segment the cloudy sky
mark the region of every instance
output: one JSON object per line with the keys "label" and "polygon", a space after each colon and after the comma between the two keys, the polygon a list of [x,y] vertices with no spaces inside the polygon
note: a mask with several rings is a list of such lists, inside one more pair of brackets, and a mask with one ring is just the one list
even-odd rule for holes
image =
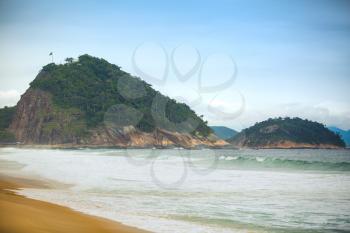
{"label": "cloudy sky", "polygon": [[297,1],[263,1],[259,0],[249,1],[112,1],[18,1],[0,0],[0,106],[14,105],[43,66],[51,61],[50,52],[54,52],[54,62],[60,63],[67,57],[75,57],[87,53],[91,55],[104,58],[127,71],[144,79],[165,94],[190,104],[198,114],[203,114],[211,125],[223,125],[240,130],[266,118],[281,116],[298,116],[345,129],[350,129],[350,2],[345,0],[314,1],[310,0]]}

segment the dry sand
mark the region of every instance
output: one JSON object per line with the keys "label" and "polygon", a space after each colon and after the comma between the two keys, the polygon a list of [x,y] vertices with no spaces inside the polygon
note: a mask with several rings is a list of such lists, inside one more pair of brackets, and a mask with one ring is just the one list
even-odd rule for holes
{"label": "dry sand", "polygon": [[143,233],[147,232],[135,228],[126,226],[122,224],[112,221],[80,213],[65,207],[24,197],[25,196],[17,195],[13,190],[24,188],[45,188],[45,184],[38,181],[27,179],[10,177],[0,174],[0,232],[3,233],[59,233],[113,233]]}

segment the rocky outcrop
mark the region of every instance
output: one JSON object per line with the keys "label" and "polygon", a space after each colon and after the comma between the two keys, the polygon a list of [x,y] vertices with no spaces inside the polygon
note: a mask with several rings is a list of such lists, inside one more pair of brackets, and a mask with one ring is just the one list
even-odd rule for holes
{"label": "rocky outcrop", "polygon": [[105,127],[97,129],[92,131],[92,135],[83,143],[92,146],[107,146],[130,147],[142,148],[147,147],[158,147],[162,148],[175,147],[194,148],[199,146],[216,147],[227,145],[228,143],[222,140],[214,138],[212,140],[205,138],[200,139],[189,134],[183,134],[175,132],[172,132],[161,129],[157,129],[150,133],[143,132],[136,129],[132,126],[128,126],[118,130]]}
{"label": "rocky outcrop", "polygon": [[243,140],[239,141],[236,141],[231,144],[236,148],[243,148],[264,149],[336,149],[343,148],[343,147],[332,144],[321,144],[301,143],[294,142],[292,141],[284,140],[272,142],[267,143],[259,145],[252,145]]}
{"label": "rocky outcrop", "polygon": [[214,147],[224,146],[229,144],[213,135],[203,138],[184,133],[172,132],[158,128],[152,132],[143,132],[132,126],[116,127],[107,127],[103,125],[87,130],[83,115],[79,110],[74,108],[64,109],[58,107],[53,104],[52,97],[50,93],[37,89],[30,88],[22,95],[20,100],[17,105],[17,109],[9,129],[15,136],[18,142],[25,145],[48,145],[56,147],[102,147],[100,146],[110,147],[114,146],[119,147],[136,147],[140,148],[149,147],[175,147],[194,148],[199,146]]}

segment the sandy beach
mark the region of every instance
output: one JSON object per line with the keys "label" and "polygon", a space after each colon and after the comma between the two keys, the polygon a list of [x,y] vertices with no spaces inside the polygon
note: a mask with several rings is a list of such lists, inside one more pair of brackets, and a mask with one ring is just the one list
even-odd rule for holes
{"label": "sandy beach", "polygon": [[22,188],[47,188],[46,185],[38,181],[28,179],[11,177],[6,175],[0,174],[0,232],[7,233],[31,233],[46,232],[65,233],[69,232],[82,233],[117,233],[141,233],[145,231],[123,225],[119,223],[104,219],[80,213],[65,207],[24,197],[16,194],[14,190]]}

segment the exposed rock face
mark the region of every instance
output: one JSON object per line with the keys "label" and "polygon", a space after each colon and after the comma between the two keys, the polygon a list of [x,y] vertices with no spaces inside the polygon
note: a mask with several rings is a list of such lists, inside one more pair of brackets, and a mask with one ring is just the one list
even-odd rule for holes
{"label": "exposed rock face", "polygon": [[80,140],[76,135],[65,130],[69,124],[74,123],[74,121],[77,117],[77,115],[61,112],[53,107],[50,94],[44,91],[33,89],[29,89],[21,96],[21,100],[17,103],[17,110],[9,129],[15,136],[18,141],[25,144],[58,144],[70,142],[71,143],[76,143]]}
{"label": "exposed rock face", "polygon": [[228,143],[213,136],[205,138],[201,138],[188,134],[167,131],[162,129],[157,129],[149,133],[143,132],[132,126],[128,126],[119,128],[108,128],[102,125],[92,129],[87,132],[83,131],[86,127],[82,114],[78,109],[61,109],[53,105],[52,98],[50,93],[37,89],[30,88],[22,96],[17,105],[17,110],[9,129],[20,143],[28,145],[49,145],[59,147],[75,147],[90,146],[94,147],[105,146],[132,147],[178,147],[193,148],[199,146],[205,146],[214,147],[227,145]]}
{"label": "exposed rock face", "polygon": [[108,146],[131,147],[178,147],[191,148],[199,146],[207,146],[211,147],[222,146],[229,144],[223,140],[213,139],[213,140],[197,138],[189,134],[183,134],[175,132],[171,132],[160,129],[156,129],[153,133],[148,133],[142,132],[136,129],[132,125],[124,128],[119,130],[105,128],[106,127],[93,131],[93,135],[88,139],[87,143],[92,146]]}
{"label": "exposed rock face", "polygon": [[245,148],[266,149],[336,149],[343,148],[343,147],[332,144],[319,144],[303,143],[299,143],[291,141],[286,140],[276,141],[272,141],[268,143],[259,145],[251,145],[250,142],[246,141],[242,138],[241,140],[233,142],[234,147],[241,148]]}
{"label": "exposed rock face", "polygon": [[50,96],[48,93],[38,90],[34,90],[28,89],[26,93],[22,95],[20,100],[17,105],[17,110],[13,120],[9,128],[11,132],[15,134],[17,140],[23,143],[37,143],[45,140],[41,137],[42,135],[42,125],[46,118],[40,117],[42,111],[49,112],[51,109],[51,103]]}

